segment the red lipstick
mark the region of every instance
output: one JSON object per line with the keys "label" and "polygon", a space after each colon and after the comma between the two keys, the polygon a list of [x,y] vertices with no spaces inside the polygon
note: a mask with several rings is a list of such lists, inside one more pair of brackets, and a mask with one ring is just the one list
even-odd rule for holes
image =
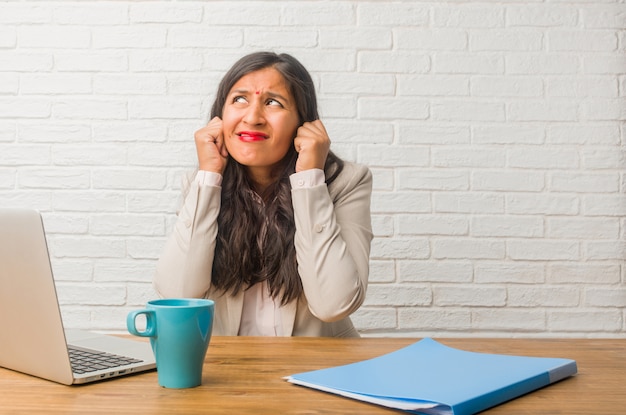
{"label": "red lipstick", "polygon": [[251,142],[262,141],[268,139],[269,137],[268,135],[260,132],[250,131],[242,131],[238,133],[238,135],[241,141],[247,142]]}

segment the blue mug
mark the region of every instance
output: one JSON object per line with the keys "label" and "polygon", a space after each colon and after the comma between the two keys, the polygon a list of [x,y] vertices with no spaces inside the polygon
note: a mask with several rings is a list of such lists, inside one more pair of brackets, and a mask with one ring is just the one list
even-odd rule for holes
{"label": "blue mug", "polygon": [[[149,338],[156,361],[159,385],[168,388],[188,388],[198,386],[202,383],[202,370],[206,353],[211,337],[214,313],[214,301],[206,299],[160,299],[147,302],[146,309],[131,311],[127,317],[127,327],[129,332],[134,335]],[[145,315],[146,321],[146,327],[144,331],[137,330],[136,319],[140,315]]]}

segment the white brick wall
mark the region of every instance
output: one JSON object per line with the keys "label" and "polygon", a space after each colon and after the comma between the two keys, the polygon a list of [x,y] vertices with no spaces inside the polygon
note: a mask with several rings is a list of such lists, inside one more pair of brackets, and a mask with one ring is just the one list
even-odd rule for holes
{"label": "white brick wall", "polygon": [[230,64],[245,53],[265,48],[294,54],[311,70],[318,88],[322,114],[339,155],[369,165],[374,173],[373,223],[376,236],[372,248],[370,287],[365,305],[353,318],[366,335],[626,337],[626,156],[625,152],[626,38],[624,34],[626,7],[620,0],[445,2],[411,0],[383,1],[209,1],[127,1],[7,1],[0,3],[0,205],[33,207],[43,211],[63,313],[69,326],[123,332],[125,313],[155,296],[150,284],[155,262],[173,223],[181,174],[195,165],[192,131],[205,124],[217,83]]}

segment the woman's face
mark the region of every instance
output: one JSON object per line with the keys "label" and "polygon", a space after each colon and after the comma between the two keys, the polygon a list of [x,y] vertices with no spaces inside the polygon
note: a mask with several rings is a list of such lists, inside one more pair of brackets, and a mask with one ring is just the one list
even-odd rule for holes
{"label": "woman's face", "polygon": [[275,68],[266,68],[246,74],[236,82],[228,93],[224,106],[222,115],[224,139],[226,147],[231,157],[241,164],[247,166],[254,179],[272,176],[274,169],[284,157],[291,146],[300,123],[297,108],[293,98],[282,75]]}

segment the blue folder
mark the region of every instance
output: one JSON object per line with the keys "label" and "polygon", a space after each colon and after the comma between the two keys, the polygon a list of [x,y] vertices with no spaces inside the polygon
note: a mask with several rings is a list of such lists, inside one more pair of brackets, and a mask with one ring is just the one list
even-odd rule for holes
{"label": "blue folder", "polygon": [[443,345],[432,339],[427,338],[399,350],[371,359],[341,366],[301,373],[286,377],[289,382],[360,400],[420,414],[472,415],[578,373],[575,360],[557,358],[531,357],[480,353],[460,350]]}

